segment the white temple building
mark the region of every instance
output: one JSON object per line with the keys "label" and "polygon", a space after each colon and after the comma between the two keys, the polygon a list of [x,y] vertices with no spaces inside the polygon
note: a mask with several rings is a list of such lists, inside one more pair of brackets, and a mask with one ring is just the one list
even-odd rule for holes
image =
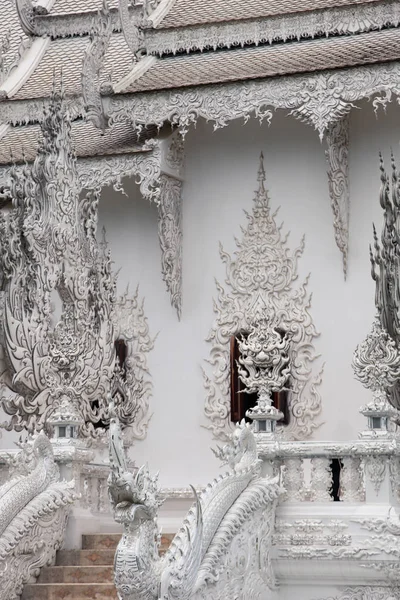
{"label": "white temple building", "polygon": [[400,174],[400,0],[248,0],[0,0],[0,600],[400,600]]}

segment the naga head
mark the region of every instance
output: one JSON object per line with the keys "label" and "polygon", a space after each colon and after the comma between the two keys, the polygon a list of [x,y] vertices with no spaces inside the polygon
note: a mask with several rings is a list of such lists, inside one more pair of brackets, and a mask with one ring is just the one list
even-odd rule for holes
{"label": "naga head", "polygon": [[255,440],[251,425],[244,420],[238,423],[230,437],[230,442],[223,447],[217,447],[217,450],[212,449],[216,457],[236,472],[240,471],[244,468],[248,468],[252,466],[257,466],[259,462],[257,456],[257,449]]}
{"label": "naga head", "polygon": [[115,513],[115,519],[121,522],[127,521],[132,522],[136,516],[140,519],[152,519],[156,517],[159,506],[164,502],[158,484],[158,474],[151,476],[147,465],[142,466],[135,474],[128,471],[120,424],[113,404],[110,400],[110,473],[108,481],[109,498]]}

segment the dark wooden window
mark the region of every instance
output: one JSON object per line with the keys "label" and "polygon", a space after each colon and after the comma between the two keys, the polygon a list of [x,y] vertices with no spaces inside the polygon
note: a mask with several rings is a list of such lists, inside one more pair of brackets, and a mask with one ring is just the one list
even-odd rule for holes
{"label": "dark wooden window", "polygon": [[[231,336],[230,349],[231,397],[231,421],[236,422],[240,422],[244,417],[247,422],[249,420],[246,416],[246,411],[255,406],[257,401],[257,393],[248,393],[244,391],[245,387],[239,377],[237,364],[240,354],[237,336]],[[279,423],[286,425],[289,423],[290,414],[288,408],[288,390],[283,390],[272,394],[273,406],[280,410],[284,414],[284,418]]]}
{"label": "dark wooden window", "polygon": [[[114,345],[115,347],[116,357],[118,361],[119,365],[122,370],[122,377],[124,378],[126,377],[125,368],[125,363],[127,356],[127,352],[128,348],[126,343],[124,339],[121,338],[116,340]],[[102,419],[100,421],[94,424],[94,428],[96,429],[101,427],[105,429],[109,429],[109,423],[105,423]],[[97,399],[92,404],[93,409],[99,409],[99,403]]]}
{"label": "dark wooden window", "polygon": [[124,339],[120,338],[115,341],[115,349],[118,362],[121,369],[124,377],[125,373],[125,363],[127,356],[128,347]]}
{"label": "dark wooden window", "polygon": [[330,468],[332,473],[332,486],[330,492],[330,494],[334,501],[340,501],[340,483],[341,471],[343,467],[342,461],[339,459],[333,458],[330,464]]}

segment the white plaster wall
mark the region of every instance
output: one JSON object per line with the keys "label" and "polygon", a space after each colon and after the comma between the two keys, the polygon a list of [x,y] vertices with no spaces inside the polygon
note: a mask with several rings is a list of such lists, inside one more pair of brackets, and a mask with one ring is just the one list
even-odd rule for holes
{"label": "white plaster wall", "polygon": [[291,230],[290,245],[294,249],[304,232],[306,236],[306,248],[299,267],[300,278],[311,272],[309,288],[313,293],[311,313],[321,335],[315,346],[326,366],[321,388],[324,423],[315,435],[316,439],[352,439],[365,424],[357,409],[369,398],[369,394],[353,377],[351,362],[353,350],[369,329],[374,313],[374,286],[370,276],[368,252],[373,219],[380,226],[378,150],[383,149],[389,166],[390,147],[397,150],[400,137],[400,109],[394,105],[376,121],[371,105],[366,103],[361,110],[353,110],[351,117],[351,225],[348,281],[344,282],[340,253],[335,245],[323,147],[314,131],[308,126],[277,112],[270,127],[251,121],[245,127],[240,121],[214,133],[211,125],[201,123],[187,135],[187,157],[184,193],[184,263],[183,316],[180,324],[170,304],[160,273],[160,253],[157,237],[157,209],[140,198],[137,188],[131,181],[127,183],[128,198],[108,190],[104,195],[100,210],[102,223],[106,226],[116,266],[120,267],[120,285],[140,283],[141,292],[146,298],[146,309],[151,329],[158,337],[150,361],[154,384],[153,415],[147,439],[136,444],[133,454],[138,463],[148,461],[152,470],[159,470],[162,484],[170,486],[204,483],[217,472],[217,463],[209,449],[213,442],[203,416],[204,392],[201,367],[210,347],[204,340],[213,321],[212,299],[215,294],[214,276],[223,281],[224,269],[218,253],[219,240],[230,253],[235,249],[234,236],[240,236],[240,225],[247,223],[242,209],[251,209],[260,151],[264,152],[272,210],[281,205],[278,221],[284,220],[284,230]]}
{"label": "white plaster wall", "polygon": [[[389,166],[390,147],[397,151],[400,138],[400,107],[392,106],[376,120],[371,105],[366,103],[361,110],[353,110],[351,117],[351,225],[348,281],[344,282],[340,254],[335,245],[323,147],[314,131],[308,126],[277,112],[270,127],[251,121],[245,126],[240,121],[214,133],[211,125],[201,123],[187,135],[186,180],[184,190],[184,262],[183,317],[179,324],[161,277],[157,224],[157,208],[141,198],[138,187],[129,179],[126,184],[128,198],[110,189],[104,191],[100,207],[100,224],[106,227],[115,267],[120,269],[119,284],[121,292],[129,282],[133,291],[139,282],[152,334],[159,334],[149,360],[155,389],[150,406],[153,414],[147,439],[135,445],[132,454],[138,464],[147,462],[153,471],[159,470],[162,485],[171,487],[205,483],[218,472],[218,465],[209,448],[214,443],[209,432],[203,426],[207,424],[203,415],[204,391],[201,368],[210,346],[204,341],[214,319],[212,299],[215,294],[214,278],[224,281],[224,269],[218,253],[219,240],[230,253],[235,249],[234,236],[240,236],[240,225],[247,223],[242,209],[251,210],[253,193],[257,186],[258,156],[263,150],[272,209],[282,206],[277,220],[284,220],[284,231],[291,230],[289,244],[294,249],[304,232],[307,246],[299,266],[300,280],[311,271],[309,288],[313,293],[311,313],[321,335],[315,346],[326,366],[321,388],[324,423],[315,435],[315,439],[354,439],[364,423],[357,410],[370,396],[354,378],[351,367],[352,351],[369,329],[374,313],[374,286],[370,276],[368,246],[372,236],[371,222],[381,226],[381,212],[378,201],[379,184],[378,151],[383,149]],[[0,447],[7,448],[18,434],[3,434]]]}

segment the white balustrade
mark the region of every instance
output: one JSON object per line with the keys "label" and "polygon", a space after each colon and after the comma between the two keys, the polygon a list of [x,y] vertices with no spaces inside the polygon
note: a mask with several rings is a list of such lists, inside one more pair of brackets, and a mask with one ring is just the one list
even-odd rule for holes
{"label": "white balustrade", "polygon": [[[276,440],[265,440],[261,433],[256,437],[260,457],[266,465],[284,466],[282,473],[285,492],[282,498],[282,502],[332,502],[335,494],[341,502],[383,503],[398,504],[400,500],[398,491],[400,480],[400,444],[395,436],[385,439],[358,440],[347,443],[315,442],[285,442]],[[334,479],[333,460],[337,461],[337,475]]]}

